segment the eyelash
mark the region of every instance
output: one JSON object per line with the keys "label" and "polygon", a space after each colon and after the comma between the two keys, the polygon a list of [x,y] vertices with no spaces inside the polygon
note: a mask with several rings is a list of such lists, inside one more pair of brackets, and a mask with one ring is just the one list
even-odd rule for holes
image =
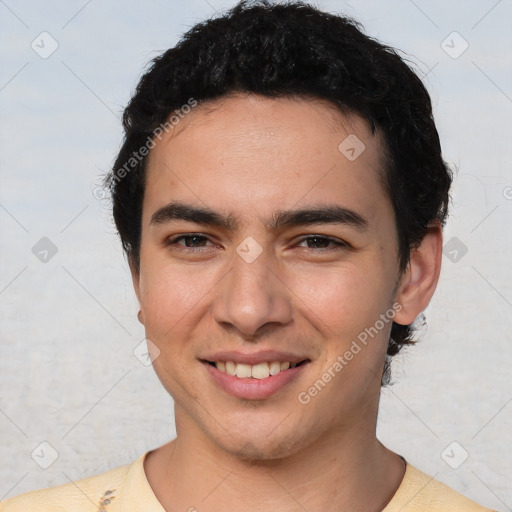
{"label": "eyelash", "polygon": [[[334,239],[323,235],[309,235],[300,239],[298,243],[302,243],[312,239],[320,240],[324,242],[329,242],[335,245],[337,247],[329,248],[315,248],[322,252],[326,252],[342,250],[351,247],[348,243],[343,241]],[[211,241],[207,236],[195,233],[193,234],[187,234],[171,237],[165,241],[165,245],[167,246],[180,245],[176,243],[183,239],[199,238],[205,240]],[[189,247],[183,246],[178,250],[181,250],[197,252],[196,249],[203,250],[208,248],[204,247]],[[315,250],[314,248],[305,248]]]}

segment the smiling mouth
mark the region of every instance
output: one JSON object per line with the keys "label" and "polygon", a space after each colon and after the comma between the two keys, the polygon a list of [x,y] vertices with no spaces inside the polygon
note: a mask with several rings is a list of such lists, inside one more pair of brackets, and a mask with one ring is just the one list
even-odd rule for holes
{"label": "smiling mouth", "polygon": [[203,361],[206,363],[216,368],[221,372],[242,379],[264,379],[310,362],[309,358],[296,363],[276,361],[264,362],[253,365],[241,363],[236,363],[232,361]]}

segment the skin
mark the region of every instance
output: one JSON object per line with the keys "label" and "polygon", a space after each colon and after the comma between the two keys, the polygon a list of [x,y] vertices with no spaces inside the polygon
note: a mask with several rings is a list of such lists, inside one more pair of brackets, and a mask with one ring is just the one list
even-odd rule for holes
{"label": "skin", "polygon": [[[383,163],[381,135],[372,135],[368,123],[355,114],[343,115],[326,102],[293,98],[270,99],[252,95],[235,95],[198,106],[150,151],[143,208],[140,269],[130,266],[147,338],[155,345],[153,366],[162,384],[174,399],[177,439],[149,453],[145,461],[145,473],[153,491],[166,510],[222,511],[229,506],[250,504],[252,511],[344,510],[379,511],[387,505],[405,474],[402,460],[376,440],[376,424],[382,374],[391,321],[305,406],[296,398],[323,375],[366,327],[374,326],[380,315],[399,303],[401,308],[393,320],[408,325],[426,308],[439,278],[442,239],[440,226],[433,226],[411,256],[410,266],[400,274],[394,210],[382,184]],[[294,380],[265,400],[246,400],[232,397],[215,385],[200,360],[205,354],[220,350],[255,352],[266,349],[289,351],[311,360]],[[365,230],[346,224],[321,224],[268,230],[265,223],[275,211],[331,203],[361,214],[369,222]],[[171,201],[179,201],[230,215],[240,223],[237,231],[180,220],[151,224],[152,214]],[[337,148],[349,134],[355,134],[366,147],[360,156],[351,162]],[[249,235],[263,248],[260,257],[248,264],[235,250]],[[303,240],[310,235],[326,236],[346,244],[339,246],[328,242]],[[193,232],[207,238],[194,240],[196,245],[172,238]]]}

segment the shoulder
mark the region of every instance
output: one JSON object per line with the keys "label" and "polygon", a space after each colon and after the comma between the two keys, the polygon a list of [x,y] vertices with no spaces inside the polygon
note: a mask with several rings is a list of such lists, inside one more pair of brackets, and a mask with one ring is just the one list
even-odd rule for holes
{"label": "shoulder", "polygon": [[399,488],[390,502],[383,512],[456,512],[492,512],[491,510],[481,506],[437,480],[414,467],[407,464],[406,472],[403,480]]}
{"label": "shoulder", "polygon": [[122,466],[98,475],[82,479],[55,487],[33,491],[0,502],[0,512],[61,512],[73,510],[73,512],[91,512],[106,511],[110,512],[111,508],[105,508],[110,502],[114,503],[116,495],[124,485],[130,468],[134,463]]}

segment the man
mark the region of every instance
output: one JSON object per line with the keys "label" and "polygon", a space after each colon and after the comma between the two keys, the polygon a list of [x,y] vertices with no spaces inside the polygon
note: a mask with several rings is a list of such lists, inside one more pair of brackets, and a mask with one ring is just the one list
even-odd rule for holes
{"label": "man", "polygon": [[451,177],[443,161],[429,97],[420,80],[392,50],[365,36],[354,21],[299,3],[274,5],[241,3],[225,15],[194,26],[176,46],[157,58],[141,81],[124,115],[125,141],[109,178],[116,224],[126,252],[155,371],[175,403],[177,439],[143,455],[132,464],[84,480],[7,500],[0,508],[2,512],[42,510],[105,511],[224,511],[229,509],[295,511],[479,511],[486,510],[418,470],[376,440],[376,423],[381,384],[387,380],[390,358],[413,339],[412,323],[430,302],[439,278],[442,240]]}

